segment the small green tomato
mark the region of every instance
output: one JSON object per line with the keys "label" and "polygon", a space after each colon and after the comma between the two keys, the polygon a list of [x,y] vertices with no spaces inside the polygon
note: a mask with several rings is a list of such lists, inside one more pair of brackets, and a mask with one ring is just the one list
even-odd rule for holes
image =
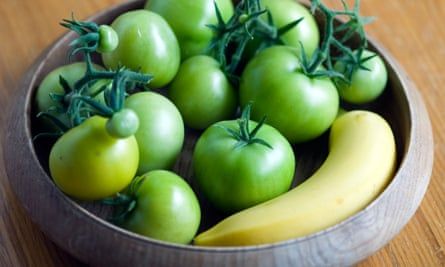
{"label": "small green tomato", "polygon": [[143,180],[135,192],[136,207],[129,215],[122,225],[125,229],[153,238],[175,243],[188,244],[194,237],[200,224],[201,214],[199,203],[195,194],[189,185],[180,177],[172,172],[161,170],[147,172],[141,178]]}
{"label": "small green tomato", "polygon": [[179,110],[187,126],[196,129],[204,129],[218,121],[229,119],[235,114],[237,106],[237,94],[225,74],[221,69],[220,65],[214,58],[204,55],[197,55],[189,58],[182,63],[178,72],[175,78],[172,82],[168,90],[169,97]]}
{"label": "small green tomato", "polygon": [[[339,80],[336,85],[341,99],[352,104],[363,104],[371,102],[381,95],[386,86],[388,77],[385,65],[381,57],[370,51],[365,50],[361,57],[363,59],[375,55],[375,56],[365,61],[363,64],[364,69],[357,69],[352,75],[351,81],[349,84]],[[340,72],[344,71],[344,66],[340,61],[333,67]]]}

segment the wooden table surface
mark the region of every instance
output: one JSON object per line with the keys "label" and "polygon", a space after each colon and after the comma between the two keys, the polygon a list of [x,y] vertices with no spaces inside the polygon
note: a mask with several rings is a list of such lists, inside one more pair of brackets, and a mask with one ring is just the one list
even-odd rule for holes
{"label": "wooden table surface", "polygon": [[[413,218],[397,237],[376,254],[362,262],[359,266],[445,266],[445,184],[442,180],[445,168],[445,1],[441,0],[363,0],[362,5],[362,14],[377,17],[375,22],[367,27],[368,34],[386,47],[400,63],[418,87],[425,100],[432,121],[435,143],[435,162],[430,185],[422,204]],[[9,105],[14,105],[13,93],[22,75],[37,56],[65,30],[57,24],[61,19],[68,17],[74,12],[77,18],[83,19],[108,6],[121,2],[120,0],[0,0],[0,131],[9,131],[5,126]],[[37,227],[30,220],[11,190],[3,165],[2,155],[0,152],[0,266],[82,266],[82,264],[57,247],[41,233]],[[325,1],[333,5],[339,5],[339,0]]]}

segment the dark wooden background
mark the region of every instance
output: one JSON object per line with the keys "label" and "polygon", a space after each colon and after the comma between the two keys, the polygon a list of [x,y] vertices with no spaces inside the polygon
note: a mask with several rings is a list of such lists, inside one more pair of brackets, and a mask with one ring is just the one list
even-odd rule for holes
{"label": "dark wooden background", "polygon": [[[445,183],[442,179],[445,171],[445,13],[445,0],[363,0],[362,5],[362,14],[377,17],[377,21],[367,27],[369,35],[384,45],[400,63],[418,87],[424,98],[432,121],[435,141],[435,162],[431,182],[427,194],[415,216],[399,235],[380,251],[360,264],[360,266],[445,266]],[[77,18],[85,18],[104,8],[123,1],[115,0],[0,0],[0,130],[8,132],[5,123],[10,105],[14,105],[13,93],[20,80],[21,76],[36,57],[65,30],[57,24],[61,19],[68,17],[74,12]],[[5,172],[0,152],[0,266],[81,266],[83,265],[58,248],[40,232],[25,213],[11,190]],[[339,6],[339,0],[325,0],[332,5]]]}

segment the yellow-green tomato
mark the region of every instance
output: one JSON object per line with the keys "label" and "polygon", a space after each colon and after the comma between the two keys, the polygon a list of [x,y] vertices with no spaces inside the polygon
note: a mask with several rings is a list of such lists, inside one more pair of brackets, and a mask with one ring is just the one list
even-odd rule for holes
{"label": "yellow-green tomato", "polygon": [[139,160],[138,174],[142,174],[154,169],[167,169],[172,167],[181,151],[184,140],[184,124],[180,113],[173,103],[165,97],[157,93],[151,92],[142,92],[131,95],[127,98],[125,104],[126,108],[133,110],[139,118],[139,127],[135,135],[139,147],[140,161]]}
{"label": "yellow-green tomato", "polygon": [[131,136],[127,138],[115,138],[108,134],[106,130],[106,125],[107,119],[98,116],[94,116],[84,121],[82,124],[71,129],[59,138],[52,148],[50,153],[49,162],[50,173],[56,185],[66,194],[80,200],[99,200],[103,198],[112,196],[127,187],[135,175],[138,166],[139,156],[137,143],[135,137]]}
{"label": "yellow-green tomato", "polygon": [[[362,53],[361,58],[364,59],[373,56],[375,56],[367,60],[362,64],[365,69],[359,69],[353,72],[351,80],[349,84],[343,81],[338,81],[336,84],[341,99],[352,104],[363,104],[371,102],[381,95],[386,86],[388,78],[386,67],[381,57],[370,51],[366,50]],[[345,67],[340,61],[333,67],[340,72],[344,71]]]}
{"label": "yellow-green tomato", "polygon": [[231,0],[148,0],[144,8],[159,14],[165,18],[177,36],[181,51],[181,57],[183,60],[192,56],[200,54],[205,54],[208,47],[213,36],[213,31],[207,26],[211,24],[217,24],[217,18],[214,3],[218,5],[222,18],[226,21],[233,15],[233,5]]}
{"label": "yellow-green tomato", "polygon": [[145,10],[133,10],[125,13],[116,18],[110,26],[117,32],[119,42],[118,47],[111,52],[102,54],[103,61],[106,67],[113,69],[123,66],[144,73],[153,75],[153,79],[149,84],[154,88],[159,88],[169,83],[175,75],[179,67],[180,61],[180,51],[178,42],[172,30],[166,21],[156,13]]}
{"label": "yellow-green tomato", "polygon": [[185,60],[181,65],[178,73],[168,89],[168,96],[179,109],[187,126],[196,129],[204,129],[216,122],[230,118],[235,114],[237,106],[237,95],[235,91],[224,73],[221,69],[219,64],[214,58],[203,55],[198,55]]}
{"label": "yellow-green tomato", "polygon": [[155,170],[147,173],[143,175],[141,184],[136,190],[135,194],[136,202],[136,207],[122,225],[125,228],[133,232],[138,233],[153,238],[174,243],[187,244],[194,238],[200,224],[201,214],[199,203],[195,194],[189,185],[179,176],[171,172],[162,170]]}

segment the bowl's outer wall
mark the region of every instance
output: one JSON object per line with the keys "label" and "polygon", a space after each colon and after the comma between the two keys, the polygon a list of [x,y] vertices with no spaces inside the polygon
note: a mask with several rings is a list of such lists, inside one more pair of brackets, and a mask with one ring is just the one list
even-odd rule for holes
{"label": "bowl's outer wall", "polygon": [[[209,248],[168,244],[139,236],[118,228],[100,219],[87,211],[66,196],[57,189],[39,163],[32,145],[30,127],[30,117],[33,92],[44,73],[59,65],[66,56],[66,46],[74,34],[68,34],[60,39],[36,61],[24,77],[16,98],[17,103],[9,118],[9,130],[4,136],[4,155],[6,170],[12,187],[31,217],[40,227],[45,234],[62,248],[86,263],[97,266],[263,266],[344,266],[351,265],[374,253],[388,242],[404,227],[418,207],[427,188],[432,169],[433,155],[433,142],[430,122],[421,97],[415,87],[388,53],[371,41],[371,45],[382,55],[387,64],[391,84],[390,97],[396,103],[385,103],[389,119],[399,139],[400,167],[392,182],[379,198],[364,210],[335,226],[310,236],[272,245],[253,247]],[[144,1],[139,0],[128,2],[96,15],[93,19],[98,22],[107,22],[124,11],[142,7]]]}

